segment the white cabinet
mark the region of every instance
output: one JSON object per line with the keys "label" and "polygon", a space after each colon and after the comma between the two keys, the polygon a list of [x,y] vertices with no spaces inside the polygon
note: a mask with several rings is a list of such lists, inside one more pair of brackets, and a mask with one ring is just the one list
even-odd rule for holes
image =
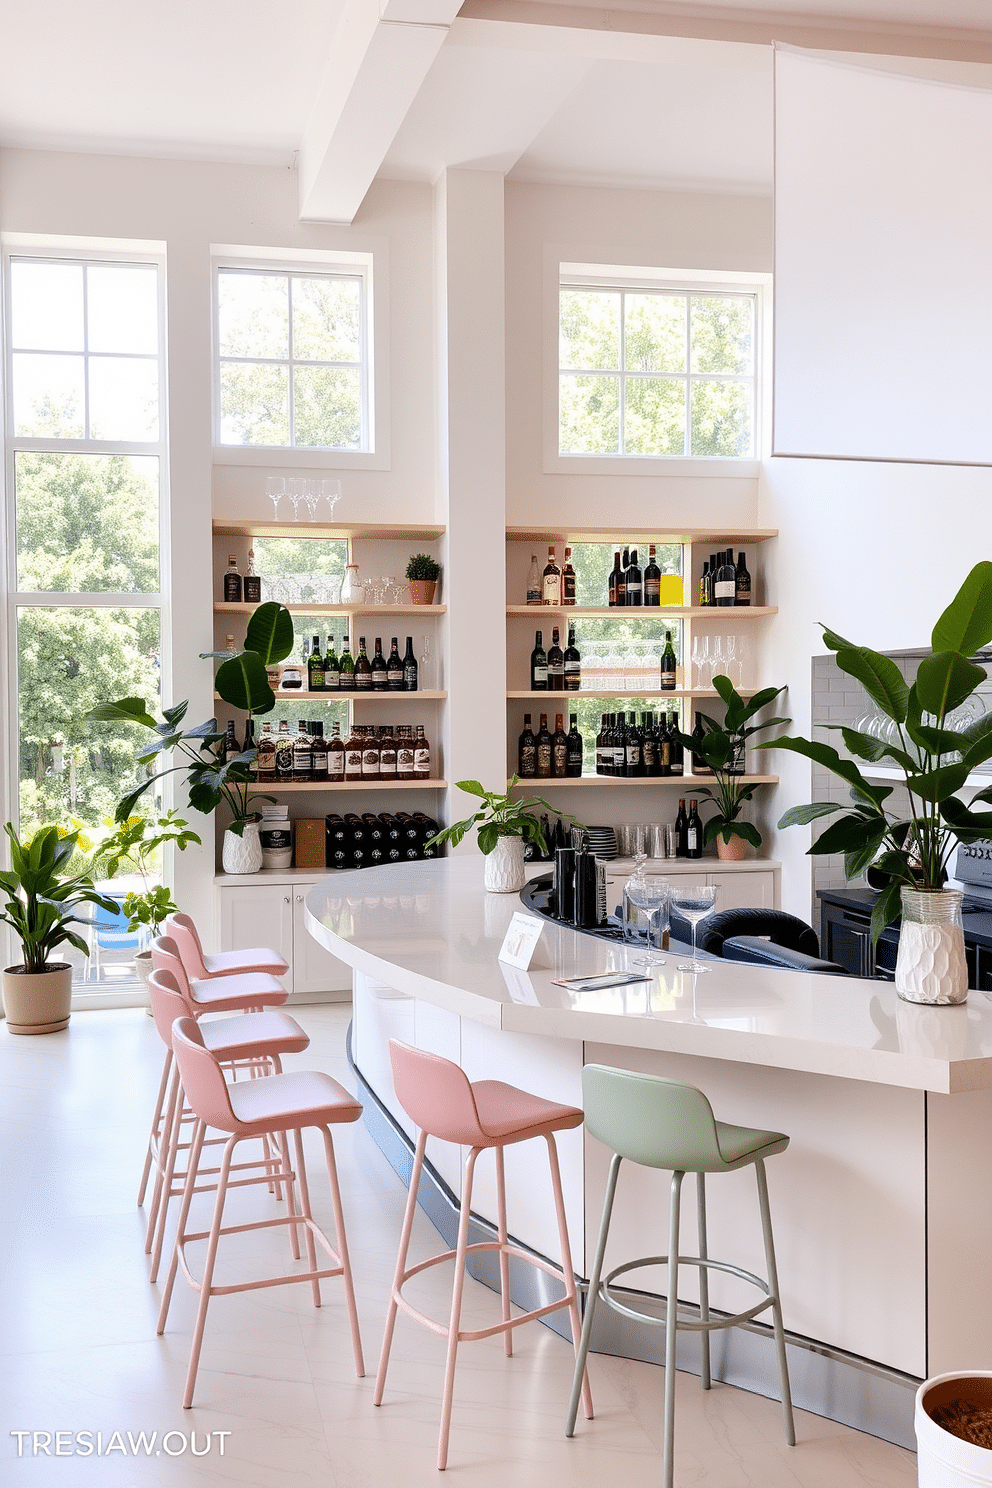
{"label": "white cabinet", "polygon": [[229,950],[264,945],[279,951],[290,964],[290,971],[283,979],[295,1000],[320,996],[325,1000],[345,1000],[351,996],[351,970],[314,941],[306,929],[303,913],[305,897],[315,878],[274,883],[225,884],[218,886],[220,949]]}
{"label": "white cabinet", "polygon": [[776,909],[776,875],[774,871],[749,871],[745,872],[730,870],[719,871],[707,869],[706,885],[718,887],[716,911],[743,908]]}

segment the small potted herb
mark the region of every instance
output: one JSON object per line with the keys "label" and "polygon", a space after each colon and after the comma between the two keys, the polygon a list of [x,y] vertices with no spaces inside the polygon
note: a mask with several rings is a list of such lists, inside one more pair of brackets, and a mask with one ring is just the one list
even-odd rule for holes
{"label": "small potted herb", "polygon": [[418,553],[411,556],[407,564],[405,575],[409,583],[412,603],[420,605],[431,605],[434,601],[436,586],[440,573],[440,566],[433,557],[424,553]]}
{"label": "small potted herb", "polygon": [[[482,806],[473,815],[442,830],[428,841],[431,846],[449,842],[456,847],[472,827],[477,827],[478,845],[486,858],[484,887],[491,892],[518,892],[525,884],[524,843],[528,841],[536,844],[543,854],[549,849],[542,823],[530,813],[538,806],[552,813],[555,808],[542,798],[533,795],[512,800],[508,794],[487,791],[477,780],[457,781],[457,788],[482,800]],[[519,784],[515,775],[509,789]]]}

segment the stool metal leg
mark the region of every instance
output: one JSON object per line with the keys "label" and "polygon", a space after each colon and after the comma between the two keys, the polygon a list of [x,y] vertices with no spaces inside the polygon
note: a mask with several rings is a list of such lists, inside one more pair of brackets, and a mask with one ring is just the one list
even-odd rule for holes
{"label": "stool metal leg", "polygon": [[455,1267],[448,1332],[437,1462],[438,1471],[445,1470],[448,1450],[455,1370],[459,1337],[460,1314],[465,1280],[471,1201],[475,1165],[481,1148],[472,1147],[465,1162],[462,1190],[460,1215],[455,1257]]}
{"label": "stool metal leg", "polygon": [[397,1297],[402,1286],[416,1209],[419,1183],[424,1160],[427,1138],[426,1130],[420,1130],[410,1181],[390,1301],[388,1308],[373,1400],[374,1405],[379,1406],[382,1401],[398,1306]]}
{"label": "stool metal leg", "polygon": [[684,1172],[675,1171],[672,1176],[669,1223],[668,1276],[668,1294],[666,1310],[666,1340],[664,1406],[664,1437],[662,1483],[664,1488],[674,1488],[674,1447],[676,1358],[681,1188]]}
{"label": "stool metal leg", "polygon": [[[708,1258],[706,1220],[705,1176],[704,1172],[698,1172],[696,1176],[697,1182],[697,1217],[698,1251],[699,1258],[704,1261]],[[701,1379],[702,1388],[708,1391],[711,1387],[711,1370],[710,1337],[709,1331],[703,1331],[700,1335],[702,1356]],[[703,1323],[709,1322],[708,1267],[700,1266],[699,1273],[700,1320]]]}
{"label": "stool metal leg", "polygon": [[322,1131],[335,1227],[336,1246],[343,1270],[343,1278],[351,1332],[356,1371],[358,1378],[364,1377],[365,1369],[352,1271],[349,1253],[332,1136],[329,1127],[323,1126]]}
{"label": "stool metal leg", "polygon": [[796,1440],[782,1313],[776,1264],[764,1161],[760,1158],[755,1161],[755,1169],[761,1217],[768,1285],[771,1292],[774,1329],[779,1364],[784,1428],[787,1444],[794,1447]]}
{"label": "stool metal leg", "polygon": [[[509,1259],[504,1248],[508,1243],[505,1184],[504,1152],[502,1147],[496,1147],[494,1154],[496,1170],[498,1237],[500,1243],[499,1262],[502,1317],[504,1322],[509,1322],[511,1317],[509,1273]],[[512,1329],[507,1328],[503,1335],[505,1357],[512,1357]]]}
{"label": "stool metal leg", "polygon": [[566,1421],[565,1436],[571,1437],[574,1431],[580,1395],[586,1370],[586,1362],[590,1344],[595,1309],[597,1301],[617,1183],[622,1157],[614,1153],[610,1163],[599,1232],[587,1293],[584,1322],[577,1354],[571,1394]]}

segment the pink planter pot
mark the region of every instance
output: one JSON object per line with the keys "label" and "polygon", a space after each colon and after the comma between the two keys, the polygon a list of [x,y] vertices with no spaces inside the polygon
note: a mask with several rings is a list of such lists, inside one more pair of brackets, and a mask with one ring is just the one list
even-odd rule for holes
{"label": "pink planter pot", "polygon": [[733,835],[729,841],[724,841],[719,833],[716,838],[717,854],[719,860],[729,862],[736,862],[743,861],[748,855],[749,844],[742,838]]}

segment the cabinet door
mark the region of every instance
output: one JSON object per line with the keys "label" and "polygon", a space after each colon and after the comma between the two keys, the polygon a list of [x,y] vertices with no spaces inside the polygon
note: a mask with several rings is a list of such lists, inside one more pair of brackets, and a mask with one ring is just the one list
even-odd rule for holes
{"label": "cabinet door", "polygon": [[246,885],[239,887],[220,887],[220,914],[221,950],[245,949],[256,946],[266,946],[279,952],[290,963],[290,971],[281,979],[291,992],[294,988],[293,890],[290,885]]}
{"label": "cabinet door", "polygon": [[305,897],[312,884],[300,883],[293,885],[293,990],[295,994],[310,992],[343,992],[350,998],[352,986],[352,972],[350,967],[332,955],[316,941],[306,928],[304,917]]}
{"label": "cabinet door", "polygon": [[872,977],[875,972],[869,929],[869,916],[847,911],[836,905],[823,902],[821,916],[821,943],[820,954],[825,959],[843,966],[850,974],[860,977]]}
{"label": "cabinet door", "polygon": [[708,871],[705,879],[708,885],[717,887],[718,893],[716,907],[717,911],[740,908],[774,908],[774,874],[770,872],[728,872]]}

